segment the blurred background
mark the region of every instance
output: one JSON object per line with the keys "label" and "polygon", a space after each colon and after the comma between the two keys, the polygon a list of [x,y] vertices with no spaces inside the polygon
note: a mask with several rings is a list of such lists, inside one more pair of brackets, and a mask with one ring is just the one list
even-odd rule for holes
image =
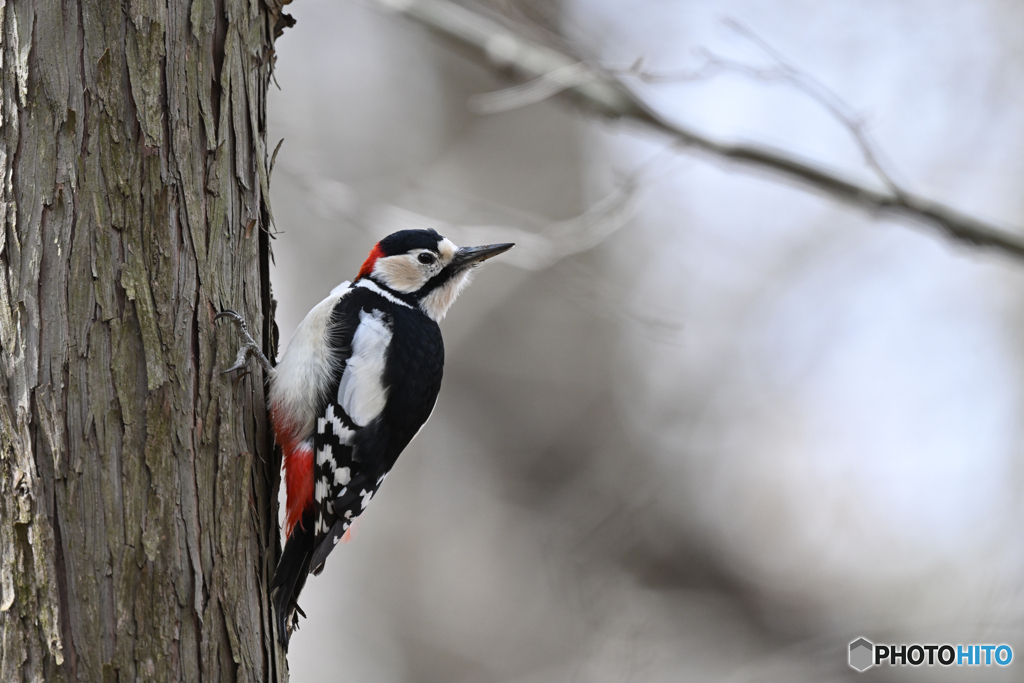
{"label": "blurred background", "polygon": [[[299,0],[288,8],[299,22],[278,41],[277,83],[269,99],[271,145],[284,138],[271,183],[276,226],[274,286],[283,347],[303,315],[339,282],[353,277],[375,240],[399,228],[431,226],[461,244],[516,240],[521,246],[485,266],[442,323],[447,349],[446,379],[433,418],[401,458],[349,543],[338,548],[301,597],[307,617],[290,643],[291,680],[391,683],[703,681],[1024,680],[1024,553],[1021,414],[1024,385],[1024,262],[950,243],[930,229],[871,217],[780,180],[680,152],[636,125],[588,116],[554,98],[489,116],[471,113],[470,98],[509,86],[476,58],[372,0]],[[487,8],[563,37],[574,52],[608,68],[680,74],[702,69],[709,53],[761,68],[773,62],[737,22],[842,98],[865,122],[893,177],[906,188],[1003,226],[1024,226],[1024,4],[1010,0],[792,0],[756,1],[502,0]],[[660,114],[726,140],[760,141],[878,186],[849,131],[815,99],[795,88],[728,70],[703,77],[627,82]],[[861,635],[877,643],[1008,643],[1021,660],[1006,668],[880,667],[859,675],[846,665],[847,644]]]}

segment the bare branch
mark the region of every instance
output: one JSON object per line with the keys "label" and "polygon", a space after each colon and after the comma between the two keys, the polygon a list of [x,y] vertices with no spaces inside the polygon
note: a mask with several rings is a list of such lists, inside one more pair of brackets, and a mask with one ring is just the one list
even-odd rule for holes
{"label": "bare branch", "polygon": [[750,29],[737,21],[730,19],[725,22],[731,29],[757,46],[775,63],[775,71],[778,75],[777,79],[790,84],[803,92],[827,110],[847,128],[858,145],[865,161],[875,172],[892,193],[899,195],[906,193],[893,179],[882,163],[880,152],[866,131],[866,123],[864,117],[856,114],[852,108],[839,96],[820,81],[793,66],[776,49]]}
{"label": "bare branch", "polygon": [[532,81],[495,92],[470,96],[469,107],[473,113],[485,115],[497,113],[537,103],[593,78],[587,66],[582,61],[556,70]]}
{"label": "bare branch", "polygon": [[[701,50],[705,63],[696,70],[665,74],[657,74],[642,70],[642,60],[638,60],[628,69],[620,72],[637,78],[646,83],[662,83],[674,81],[688,81],[705,80],[726,72],[737,73],[760,81],[785,83],[798,89],[824,108],[845,127],[854,139],[865,161],[892,193],[901,194],[906,192],[893,179],[881,161],[881,154],[867,132],[864,118],[860,116],[833,91],[816,79],[781,59],[775,51],[770,51],[762,41],[756,43],[777,63],[774,67],[761,68],[719,56],[711,51]],[[753,36],[743,29],[743,37]],[[741,26],[733,22],[728,22],[733,26]]]}
{"label": "bare branch", "polygon": [[[849,127],[869,163],[886,185],[886,191],[879,191],[786,152],[762,145],[718,141],[687,126],[666,120],[651,109],[613,73],[532,40],[518,30],[448,0],[379,0],[385,7],[398,11],[452,40],[481,54],[494,68],[525,80],[542,80],[512,93],[512,98],[484,99],[484,105],[515,103],[517,98],[539,98],[546,93],[558,92],[585,109],[613,119],[626,117],[671,138],[677,145],[754,170],[767,170],[795,181],[836,200],[877,215],[888,215],[933,227],[949,238],[975,246],[995,249],[1019,258],[1024,258],[1024,235],[998,227],[937,202],[902,190],[885,171],[863,129],[863,124],[825,87],[791,68],[770,46],[738,24],[732,27],[757,45],[776,62],[777,72],[787,74],[786,79],[818,100]],[[723,69],[721,62],[706,69]]]}

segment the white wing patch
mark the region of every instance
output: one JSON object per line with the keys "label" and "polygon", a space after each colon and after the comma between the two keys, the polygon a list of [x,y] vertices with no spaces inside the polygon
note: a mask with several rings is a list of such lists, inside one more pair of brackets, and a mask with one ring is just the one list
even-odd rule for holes
{"label": "white wing patch", "polygon": [[348,360],[338,388],[337,402],[357,426],[365,426],[381,413],[386,403],[387,392],[383,382],[386,355],[393,335],[381,311],[369,311],[359,311],[360,322],[354,334],[351,346],[352,354]]}

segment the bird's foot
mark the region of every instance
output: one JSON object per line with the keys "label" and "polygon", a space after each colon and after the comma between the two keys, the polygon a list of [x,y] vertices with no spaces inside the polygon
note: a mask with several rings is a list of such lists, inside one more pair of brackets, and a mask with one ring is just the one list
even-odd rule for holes
{"label": "bird's foot", "polygon": [[249,357],[255,357],[263,367],[265,371],[269,374],[273,371],[273,367],[258,345],[249,333],[244,318],[234,311],[226,309],[215,315],[215,321],[225,317],[235,323],[244,339],[236,357],[234,365],[221,372],[223,375],[244,368]]}

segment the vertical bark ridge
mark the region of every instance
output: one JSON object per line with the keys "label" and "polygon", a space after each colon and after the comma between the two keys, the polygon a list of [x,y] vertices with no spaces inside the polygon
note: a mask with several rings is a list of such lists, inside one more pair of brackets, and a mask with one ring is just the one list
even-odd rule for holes
{"label": "vertical bark ridge", "polygon": [[17,0],[0,0],[0,519],[0,680],[7,681],[259,681],[284,680],[283,654],[277,649],[266,589],[278,550],[274,491],[278,465],[271,447],[262,376],[222,377],[238,346],[234,329],[216,327],[212,316],[223,307],[238,310],[263,334],[268,354],[276,347],[268,273],[270,247],[265,95],[272,65],[274,33],[283,20],[278,0]]}

